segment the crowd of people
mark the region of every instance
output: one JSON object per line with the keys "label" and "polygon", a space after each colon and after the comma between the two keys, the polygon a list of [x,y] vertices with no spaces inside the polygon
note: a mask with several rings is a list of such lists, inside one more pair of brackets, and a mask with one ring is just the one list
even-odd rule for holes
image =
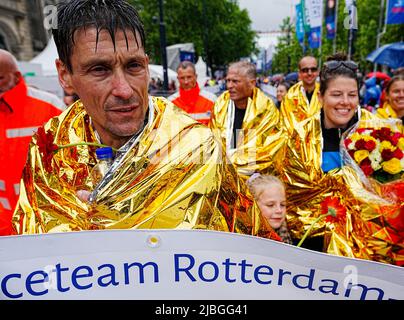
{"label": "crowd of people", "polygon": [[[303,246],[310,249],[345,256],[361,258],[400,265],[404,263],[404,246],[402,224],[389,223],[397,237],[384,238],[369,223],[373,217],[385,225],[384,213],[404,215],[404,203],[378,203],[370,191],[366,195],[360,174],[345,165],[340,155],[341,141],[348,130],[361,121],[390,118],[404,120],[404,74],[395,75],[386,85],[385,103],[376,110],[360,108],[360,83],[357,64],[340,52],[332,56],[320,67],[315,57],[305,56],[298,62],[298,83],[279,82],[275,101],[258,87],[256,65],[246,61],[229,63],[225,77],[226,90],[218,96],[199,88],[194,63],[183,61],[177,69],[179,90],[168,98],[153,96],[148,69],[149,59],[145,51],[145,33],[137,11],[125,1],[105,2],[101,5],[93,1],[72,0],[58,5],[58,29],[51,30],[60,56],[56,63],[60,82],[66,94],[73,97],[63,114],[51,105],[27,96],[23,79],[16,69],[11,55],[0,50],[0,72],[13,77],[4,84],[0,82],[0,112],[7,126],[3,131],[1,164],[5,165],[0,177],[0,231],[2,235],[105,229],[167,228],[216,230],[248,234],[296,245],[308,230],[313,230]],[[115,149],[115,161],[100,184],[94,186],[88,174],[97,162],[95,154],[96,147],[106,145]],[[347,212],[343,221],[318,220],[324,201],[329,197],[338,198]],[[21,123],[21,112],[34,122]],[[28,115],[35,110],[36,117]]]}

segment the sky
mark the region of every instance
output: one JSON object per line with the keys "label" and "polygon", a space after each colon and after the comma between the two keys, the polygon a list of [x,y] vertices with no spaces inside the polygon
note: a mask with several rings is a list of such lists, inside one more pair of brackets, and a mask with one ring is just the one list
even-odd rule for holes
{"label": "sky", "polygon": [[284,18],[288,16],[294,16],[294,4],[299,2],[299,0],[238,0],[240,8],[245,9],[249,12],[250,19],[252,20],[252,29],[256,31],[277,31]]}

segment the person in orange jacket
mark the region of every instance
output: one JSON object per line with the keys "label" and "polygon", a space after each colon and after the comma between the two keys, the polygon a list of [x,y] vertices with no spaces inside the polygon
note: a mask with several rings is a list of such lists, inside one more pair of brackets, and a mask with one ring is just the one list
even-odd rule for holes
{"label": "person in orange jacket", "polygon": [[195,67],[193,63],[189,61],[182,61],[177,68],[177,77],[180,87],[178,92],[168,97],[169,100],[185,111],[192,117],[199,122],[206,125],[209,123],[212,108],[217,98],[217,96],[207,91],[200,89],[197,80],[197,76]]}
{"label": "person in orange jacket", "polygon": [[19,191],[19,185],[22,173],[27,157],[28,147],[32,136],[39,126],[41,126],[52,117],[59,115],[62,111],[58,108],[50,103],[33,96],[31,90],[29,90],[17,66],[17,62],[14,56],[7,51],[0,49],[0,235],[8,235],[12,233],[11,220],[14,209],[18,199]]}

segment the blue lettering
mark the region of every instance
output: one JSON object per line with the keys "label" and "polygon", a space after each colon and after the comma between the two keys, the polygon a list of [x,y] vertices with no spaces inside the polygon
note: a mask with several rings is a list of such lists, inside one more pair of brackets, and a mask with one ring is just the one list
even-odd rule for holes
{"label": "blue lettering", "polygon": [[[310,269],[310,271],[309,275],[302,274],[298,274],[293,277],[292,281],[295,286],[296,287],[300,289],[308,289],[311,291],[315,291],[315,289],[313,287],[313,283],[315,272],[315,270],[314,269]],[[307,285],[301,285],[298,283],[298,279],[301,278],[307,278],[308,280]]]}
{"label": "blue lettering", "polygon": [[[263,265],[261,265],[257,267],[254,272],[254,278],[257,283],[262,284],[270,284],[272,280],[263,280],[258,276],[263,275],[273,275],[273,270],[269,266]],[[261,271],[261,269],[264,269],[264,271]]]}
{"label": "blue lettering", "polygon": [[[99,272],[102,268],[109,268],[109,273],[99,277],[98,280],[98,285],[101,287],[106,287],[112,284],[112,285],[116,286],[120,283],[116,281],[115,277],[116,271],[115,273],[115,268],[113,265],[109,264],[104,264],[98,267]],[[110,280],[104,283],[103,280],[105,278],[110,278]]]}
{"label": "blue lettering", "polygon": [[289,274],[290,276],[291,274],[291,272],[289,271],[284,271],[283,269],[279,269],[279,272],[278,285],[281,286],[283,285],[283,275]]}
{"label": "blue lettering", "polygon": [[[322,279],[321,281],[322,283],[326,281],[328,281],[332,283],[332,285],[326,286],[321,286],[319,287],[319,291],[323,293],[331,293],[334,295],[339,295],[338,291],[337,293],[338,286],[338,282],[334,280],[330,279]],[[326,290],[325,289],[325,288],[331,288]]]}
{"label": "blue lettering", "polygon": [[351,292],[352,287],[360,287],[362,290],[360,298],[360,300],[366,300],[366,295],[367,297],[368,292],[372,290],[378,292],[378,296],[377,300],[383,300],[384,292],[382,289],[378,288],[369,288],[365,285],[359,284],[352,284],[350,281],[346,289],[345,296],[345,297],[349,297]]}
{"label": "blue lettering", "polygon": [[250,267],[254,266],[252,264],[248,264],[244,258],[238,265],[241,266],[241,278],[242,282],[246,283],[250,283],[253,281],[251,280],[247,280],[246,277],[246,267]]}
{"label": "blue lettering", "polygon": [[[180,275],[179,277],[180,272],[185,272],[188,276],[191,281],[195,282],[196,280],[194,276],[189,272],[190,268],[191,270],[195,264],[195,260],[193,256],[186,254],[175,254],[174,257],[175,278],[175,281],[178,282],[180,281]],[[180,265],[180,259],[182,258],[186,258],[190,261],[189,266],[185,268],[181,268]]]}
{"label": "blue lettering", "polygon": [[233,283],[231,282],[236,282],[236,279],[230,279],[230,266],[235,266],[238,264],[231,262],[230,263],[230,258],[228,258],[222,263],[225,267],[225,280],[228,282]]}
{"label": "blue lettering", "polygon": [[56,265],[56,274],[57,286],[57,290],[60,292],[65,292],[70,290],[70,287],[63,288],[62,285],[62,271],[67,271],[70,269],[68,268],[62,268],[60,263]]}
{"label": "blue lettering", "polygon": [[13,299],[21,298],[23,295],[22,293],[14,294],[10,293],[8,290],[7,286],[7,282],[12,278],[16,278],[21,279],[21,274],[10,274],[6,276],[2,279],[1,286],[2,291],[6,297]]}
{"label": "blue lettering", "polygon": [[138,267],[139,271],[139,283],[144,283],[144,268],[148,266],[152,266],[154,271],[154,282],[157,283],[159,282],[158,266],[157,264],[153,262],[148,262],[143,265],[140,263],[136,262],[131,264],[126,263],[124,264],[125,284],[129,284],[130,283],[129,278],[129,269],[134,266]]}
{"label": "blue lettering", "polygon": [[[26,280],[26,288],[29,294],[33,295],[34,296],[38,296],[46,294],[48,291],[48,289],[41,291],[37,292],[33,290],[32,285],[34,284],[43,283],[48,281],[48,275],[46,272],[42,271],[35,271],[28,275],[28,276]],[[33,280],[34,276],[35,276],[38,275],[42,276],[42,278],[37,280]]]}
{"label": "blue lettering", "polygon": [[[80,290],[83,290],[88,289],[92,287],[92,283],[91,283],[87,285],[80,285],[77,281],[78,278],[84,278],[91,277],[93,276],[93,272],[91,268],[88,266],[80,266],[73,270],[72,275],[72,283],[74,287]],[[84,270],[86,273],[79,275],[81,274],[77,274],[82,270]]]}
{"label": "blue lettering", "polygon": [[[219,269],[217,265],[214,262],[210,261],[206,261],[199,266],[198,271],[199,278],[206,282],[212,282],[216,280],[218,278],[219,274]],[[213,267],[214,271],[214,276],[210,279],[206,278],[203,273],[203,269],[205,265],[210,265]]]}

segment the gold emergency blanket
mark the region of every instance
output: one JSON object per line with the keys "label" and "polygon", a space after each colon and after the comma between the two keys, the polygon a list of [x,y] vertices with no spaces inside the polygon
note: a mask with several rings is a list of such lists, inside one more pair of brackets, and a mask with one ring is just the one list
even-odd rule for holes
{"label": "gold emergency blanket", "polygon": [[[314,224],[309,237],[324,236],[324,251],[336,255],[360,258],[393,264],[403,265],[404,259],[404,247],[403,238],[392,237],[387,229],[389,219],[393,219],[399,215],[400,208],[383,199],[367,188],[362,182],[357,172],[351,167],[347,166],[324,173],[321,168],[322,148],[322,142],[320,118],[320,112],[313,116],[298,122],[294,121],[296,117],[288,117],[288,108],[284,108],[286,112],[283,116],[284,127],[288,132],[289,138],[284,148],[284,157],[282,162],[277,163],[277,168],[287,186],[288,212],[287,216],[288,226],[293,237],[299,240],[321,214],[321,202],[328,197],[334,196],[340,199],[341,203],[346,209],[346,215],[344,219],[329,222],[323,219]],[[367,111],[361,110],[361,120],[367,120],[375,117]],[[398,230],[393,230],[393,234],[400,234]]]}
{"label": "gold emergency blanket", "polygon": [[[22,177],[20,199],[13,218],[14,227],[18,234],[24,234],[103,229],[167,229],[203,229],[227,231],[279,239],[259,212],[256,205],[247,193],[245,185],[239,181],[235,169],[223,160],[223,150],[209,129],[195,121],[165,99],[157,98],[150,98],[149,110],[154,109],[149,114],[149,123],[140,135],[137,143],[125,153],[118,168],[114,173],[113,178],[105,187],[101,189],[92,205],[77,198],[76,190],[94,190],[89,174],[96,162],[95,153],[96,148],[87,144],[61,149],[54,154],[41,155],[38,145],[44,143],[35,135],[30,145],[29,158]],[[97,142],[90,120],[79,100],[57,118],[51,119],[45,126],[48,138],[53,133],[56,145],[76,144],[82,142]]]}
{"label": "gold emergency blanket", "polygon": [[[378,108],[376,111],[376,116],[379,118],[384,119],[388,119],[390,118],[395,119],[399,119],[396,112],[395,111],[388,102],[385,102],[382,108]],[[404,132],[404,125],[401,125],[400,128],[400,130],[403,134]]]}
{"label": "gold emergency blanket", "polygon": [[281,104],[281,114],[287,116],[291,121],[295,122],[299,122],[312,116],[318,113],[321,108],[321,104],[318,98],[319,89],[320,87],[319,83],[316,83],[310,102],[310,104],[304,92],[304,88],[302,82],[298,82],[298,83],[291,87],[288,91]]}
{"label": "gold emergency blanket", "polygon": [[209,125],[216,134],[220,136],[226,149],[231,162],[235,165],[240,176],[246,178],[255,172],[266,173],[273,173],[274,169],[274,160],[284,141],[284,135],[279,129],[279,112],[271,99],[266,96],[260,89],[255,87],[252,98],[248,98],[248,103],[241,131],[238,135],[236,149],[230,149],[229,144],[233,131],[234,111],[235,106],[230,99],[230,95],[228,91],[222,94],[217,100],[213,108],[211,119]]}

